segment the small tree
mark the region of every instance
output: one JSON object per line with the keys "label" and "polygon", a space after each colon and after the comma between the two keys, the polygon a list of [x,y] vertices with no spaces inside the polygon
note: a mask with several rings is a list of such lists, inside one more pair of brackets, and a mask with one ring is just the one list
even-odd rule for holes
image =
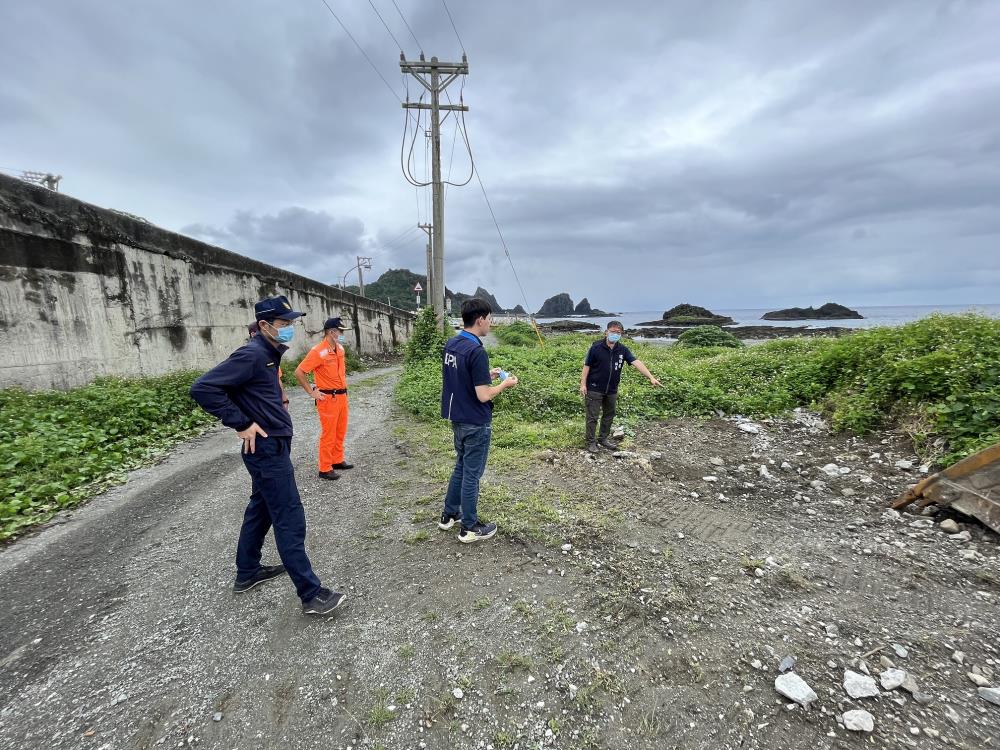
{"label": "small tree", "polygon": [[446,336],[439,326],[434,310],[430,305],[420,311],[414,324],[413,333],[406,346],[405,355],[406,364],[433,358],[438,359],[442,357],[444,346],[447,340]]}
{"label": "small tree", "polygon": [[678,339],[679,345],[694,347],[725,347],[738,348],[744,346],[743,342],[731,333],[717,326],[697,326],[681,334]]}

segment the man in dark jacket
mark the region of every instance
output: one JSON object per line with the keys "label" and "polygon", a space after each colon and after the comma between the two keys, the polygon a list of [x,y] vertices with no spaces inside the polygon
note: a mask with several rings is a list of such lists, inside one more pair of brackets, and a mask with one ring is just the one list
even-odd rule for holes
{"label": "man in dark jacket", "polygon": [[[259,332],[226,360],[199,378],[190,389],[191,397],[205,410],[220,419],[225,426],[235,430],[242,441],[242,458],[252,480],[252,494],[245,512],[237,549],[237,572],[233,592],[244,592],[287,571],[295,586],[305,614],[327,615],[344,602],[345,595],[323,587],[314,572],[305,550],[306,523],[290,457],[292,423],[279,380],[280,359],[294,336],[293,321],[303,314],[293,310],[285,296],[279,296],[260,301],[254,306]],[[283,565],[261,566],[262,543],[271,527],[274,531],[275,543]]]}
{"label": "man in dark jacket", "polygon": [[[593,344],[587,354],[581,374],[580,391],[586,402],[586,439],[588,452],[597,453],[600,447],[615,451],[619,446],[610,438],[610,432],[616,412],[618,389],[624,363],[630,364],[646,377],[654,387],[659,387],[661,383],[629,349],[619,342],[625,329],[619,321],[611,321],[607,327],[605,337]],[[599,416],[600,420],[599,437],[595,438]]]}
{"label": "man in dark jacket", "polygon": [[509,374],[497,386],[491,385],[501,372],[498,368],[490,369],[488,357],[481,340],[491,329],[491,308],[483,299],[473,298],[463,302],[462,311],[464,330],[447,342],[443,355],[442,418],[451,420],[457,461],[449,483],[439,528],[447,531],[460,521],[459,541],[469,543],[489,539],[496,534],[498,525],[481,521],[476,514],[481,478],[485,469],[490,445],[493,401],[502,392],[517,385],[519,379]]}

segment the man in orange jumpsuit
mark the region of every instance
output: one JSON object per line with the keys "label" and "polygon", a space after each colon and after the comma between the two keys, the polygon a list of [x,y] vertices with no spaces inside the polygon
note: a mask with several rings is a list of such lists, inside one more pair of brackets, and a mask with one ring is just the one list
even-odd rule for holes
{"label": "man in orange jumpsuit", "polygon": [[[347,463],[344,456],[344,441],[348,424],[348,405],[344,342],[344,331],[349,329],[338,316],[325,321],[323,339],[311,349],[295,370],[295,377],[304,390],[315,400],[321,427],[319,446],[319,478],[333,480],[340,478],[337,470],[353,469],[353,464]],[[306,377],[310,372],[316,382],[312,385]]]}

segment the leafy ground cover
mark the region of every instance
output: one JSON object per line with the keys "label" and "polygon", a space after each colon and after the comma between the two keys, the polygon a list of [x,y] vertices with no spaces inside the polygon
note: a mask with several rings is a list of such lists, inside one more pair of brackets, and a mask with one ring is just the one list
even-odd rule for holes
{"label": "leafy ground cover", "polygon": [[[630,348],[662,380],[664,388],[652,389],[645,380],[629,370],[622,379],[619,402],[620,419],[627,425],[679,416],[710,416],[718,412],[756,416],[779,415],[801,405],[818,409],[829,418],[835,429],[862,433],[893,425],[907,431],[921,457],[946,465],[1000,440],[1000,320],[969,314],[933,316],[901,327],[872,329],[835,339],[784,339],[746,348],[698,347],[667,347],[628,341]],[[577,334],[549,338],[544,345],[502,345],[491,350],[491,363],[517,375],[521,384],[498,398],[494,426],[494,445],[501,449],[562,448],[578,444],[582,438],[582,406],[578,390],[580,367],[592,336]],[[428,420],[440,417],[440,336],[411,351],[395,397],[403,408]],[[497,332],[501,341],[509,335]]]}
{"label": "leafy ground cover", "polygon": [[180,440],[200,431],[215,420],[192,401],[187,393],[198,372],[183,372],[160,377],[138,379],[102,378],[87,386],[69,391],[28,392],[18,389],[0,390],[0,540],[5,539],[27,526],[46,520],[59,510],[74,505],[104,487],[122,481],[126,473]]}

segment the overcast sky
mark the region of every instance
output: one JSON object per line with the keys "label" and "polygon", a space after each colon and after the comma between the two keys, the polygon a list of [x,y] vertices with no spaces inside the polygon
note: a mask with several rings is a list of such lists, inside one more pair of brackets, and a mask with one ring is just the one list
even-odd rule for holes
{"label": "overcast sky", "polygon": [[[740,2],[733,0],[490,2],[451,0],[450,7],[471,65],[464,92],[472,149],[532,308],[562,290],[609,310],[661,310],[683,301],[723,308],[820,304],[831,300],[851,305],[1000,303],[1000,1],[882,0]],[[382,82],[320,0],[145,0],[141,2],[52,0],[3,4],[0,19],[0,168],[61,172],[64,192],[90,202],[131,212],[158,224],[332,284],[360,255],[372,255],[375,275],[389,268],[424,269],[424,238],[414,225],[428,219],[428,196],[405,183],[400,167],[406,88],[398,67],[399,50],[366,0],[328,0],[393,89]],[[522,301],[476,181],[447,190],[446,273],[448,287],[467,292],[482,284],[510,307]],[[459,59],[463,50],[439,0],[396,0],[428,57]],[[469,176],[469,162],[450,118],[443,127],[444,171],[460,182]],[[390,0],[372,0],[410,58],[420,51]],[[414,147],[414,173],[425,176],[424,138]]]}

